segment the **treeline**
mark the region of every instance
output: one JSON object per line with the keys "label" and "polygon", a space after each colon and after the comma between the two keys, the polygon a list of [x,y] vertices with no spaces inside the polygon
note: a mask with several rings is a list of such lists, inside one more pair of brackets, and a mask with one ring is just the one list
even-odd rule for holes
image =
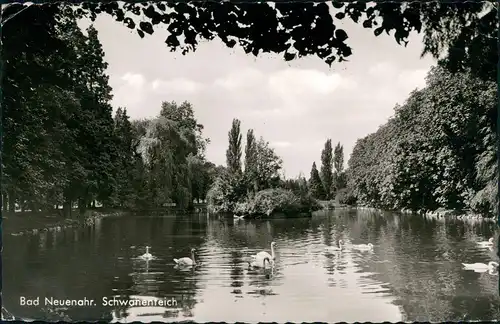
{"label": "treeline", "polygon": [[90,27],[83,33],[73,19],[65,18],[53,21],[53,13],[57,8],[48,6],[34,10],[27,9],[6,24],[2,34],[4,67],[2,84],[3,96],[2,198],[4,207],[12,211],[16,205],[34,210],[53,208],[54,204],[63,204],[68,207],[77,200],[82,207],[91,199],[106,200],[112,190],[111,171],[113,166],[114,124],[111,114],[112,108],[109,103],[112,97],[105,70],[107,66],[103,59],[104,54],[95,29]]}
{"label": "treeline", "polygon": [[336,199],[339,202],[344,202],[343,193],[345,192],[346,182],[346,175],[344,169],[344,158],[343,147],[339,142],[333,150],[331,139],[327,139],[324,145],[324,148],[321,153],[321,167],[319,172],[317,168],[316,162],[313,162],[308,183],[310,192],[313,197],[322,200],[332,200]]}
{"label": "treeline", "polygon": [[254,216],[270,215],[277,212],[282,212],[290,215],[296,213],[309,212],[320,208],[317,202],[310,196],[307,186],[301,179],[295,180],[286,180],[280,174],[283,161],[262,137],[257,140],[253,129],[247,130],[244,152],[244,160],[242,164],[243,150],[243,136],[241,130],[241,121],[234,118],[228,136],[228,148],[226,152],[226,160],[227,168],[217,176],[207,195],[207,201],[212,212],[233,213],[241,215]]}
{"label": "treeline", "polygon": [[2,34],[4,67],[2,88],[3,92],[2,200],[4,210],[29,209],[33,211],[52,210],[63,204],[66,215],[76,204],[82,212],[97,201],[106,207],[139,208],[161,207],[167,203],[174,203],[181,208],[191,208],[194,199],[204,199],[217,170],[215,166],[204,159],[204,151],[208,140],[202,137],[203,126],[196,122],[191,104],[163,103],[159,116],[155,119],[131,122],[125,109],[118,109],[113,119],[111,104],[112,94],[105,71],[107,67],[96,29],[91,26],[84,33],[69,15],[55,20],[59,6],[35,6],[36,10],[28,8],[6,24]]}
{"label": "treeline", "polygon": [[125,109],[118,108],[115,117],[115,136],[121,146],[118,153],[115,189],[107,202],[110,206],[128,209],[144,209],[155,208],[174,204],[178,209],[187,210],[192,209],[194,201],[203,201],[216,175],[221,172],[221,168],[206,160],[204,153],[209,140],[202,136],[203,125],[199,124],[195,118],[192,105],[186,101],[179,105],[174,102],[162,102],[160,115],[153,119],[136,120],[131,123]]}
{"label": "treeline", "polygon": [[497,85],[493,82],[484,81],[465,73],[452,74],[441,68],[433,68],[427,76],[427,86],[421,90],[413,91],[403,105],[395,107],[395,116],[373,133],[357,141],[348,163],[348,190],[350,195],[358,204],[388,209],[433,210],[441,209],[468,210],[484,214],[498,213],[497,118]]}

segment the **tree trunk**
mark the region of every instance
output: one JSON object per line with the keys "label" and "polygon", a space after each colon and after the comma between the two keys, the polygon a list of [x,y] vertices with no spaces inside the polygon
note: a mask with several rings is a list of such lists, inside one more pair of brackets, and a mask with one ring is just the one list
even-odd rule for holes
{"label": "tree trunk", "polygon": [[11,190],[8,195],[9,204],[8,208],[9,212],[15,212],[15,204],[16,200],[15,195],[13,191],[14,190]]}
{"label": "tree trunk", "polygon": [[87,204],[85,200],[85,198],[79,198],[78,201],[78,205],[80,217],[84,217],[87,209]]}
{"label": "tree trunk", "polygon": [[3,193],[2,196],[2,209],[4,212],[8,211],[9,198],[7,193]]}
{"label": "tree trunk", "polygon": [[65,218],[67,218],[71,217],[72,202],[70,198],[69,197],[65,197],[64,199],[63,206],[63,214]]}

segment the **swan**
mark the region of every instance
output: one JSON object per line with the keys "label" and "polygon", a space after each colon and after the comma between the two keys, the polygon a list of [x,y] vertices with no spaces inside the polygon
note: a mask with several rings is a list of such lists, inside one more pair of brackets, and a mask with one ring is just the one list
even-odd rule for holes
{"label": "swan", "polygon": [[275,258],[275,254],[274,247],[276,244],[276,242],[271,242],[271,254],[270,254],[266,251],[262,251],[257,253],[256,255],[252,255],[252,258],[258,260],[256,261],[260,261],[265,258],[269,258],[270,260],[274,260]]}
{"label": "swan", "polygon": [[193,247],[191,250],[191,258],[187,257],[185,257],[178,259],[173,259],[173,260],[177,265],[182,266],[191,266],[196,264],[195,257],[195,250]]}
{"label": "swan", "polygon": [[338,242],[338,246],[327,246],[326,249],[332,251],[342,251],[343,249],[343,244],[344,244],[343,240],[339,240]]}
{"label": "swan", "polygon": [[152,254],[149,253],[149,248],[151,247],[147,246],[146,247],[146,253],[140,256],[141,259],[147,260],[151,260],[153,258]]}
{"label": "swan", "polygon": [[264,257],[266,258],[263,258],[262,263],[255,260],[251,262],[248,262],[249,269],[250,268],[266,268],[266,261],[268,262],[271,267],[273,265],[268,257]]}
{"label": "swan", "polygon": [[484,247],[492,246],[494,243],[494,238],[492,237],[487,241],[477,242],[478,245]]}
{"label": "swan", "polygon": [[367,250],[365,251],[372,250],[373,248],[373,244],[371,243],[367,243],[369,244],[361,244],[353,245],[352,247],[353,249],[362,250]]}
{"label": "swan", "polygon": [[499,264],[498,263],[494,261],[490,261],[488,264],[480,263],[476,263],[470,264],[462,263],[462,266],[463,264],[465,270],[472,270],[476,272],[483,272],[490,271],[498,269]]}

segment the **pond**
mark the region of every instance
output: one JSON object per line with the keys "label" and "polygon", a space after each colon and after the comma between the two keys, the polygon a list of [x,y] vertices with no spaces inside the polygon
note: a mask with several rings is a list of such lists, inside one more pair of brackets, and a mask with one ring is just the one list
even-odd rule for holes
{"label": "pond", "polygon": [[[498,276],[496,272],[477,272],[464,270],[461,263],[497,261],[496,250],[476,244],[493,236],[496,224],[478,220],[474,223],[459,220],[427,219],[420,216],[351,209],[317,213],[311,218],[260,220],[219,219],[202,214],[185,216],[123,216],[102,218],[90,226],[49,231],[27,236],[4,235],[3,270],[3,304],[12,313],[23,318],[54,320],[98,320],[128,322],[192,320],[200,322],[214,321],[273,322],[300,321],[344,322],[499,320]],[[275,242],[276,260],[273,268],[258,270],[248,269],[249,256],[263,250],[270,251],[271,241]],[[202,264],[194,269],[175,268],[173,259],[190,255],[190,248],[196,248],[196,257]],[[44,303],[46,297],[58,300],[95,300],[95,305],[57,306]],[[354,244],[369,242],[374,244],[373,251],[356,251],[350,248]],[[325,247],[336,245],[338,238],[345,242],[346,248],[340,252],[328,251]],[[20,297],[30,300],[40,297],[40,306],[21,306]],[[153,259],[148,262],[137,257],[145,253],[145,246],[150,246]],[[103,302],[103,297],[122,301],[118,306]]]}

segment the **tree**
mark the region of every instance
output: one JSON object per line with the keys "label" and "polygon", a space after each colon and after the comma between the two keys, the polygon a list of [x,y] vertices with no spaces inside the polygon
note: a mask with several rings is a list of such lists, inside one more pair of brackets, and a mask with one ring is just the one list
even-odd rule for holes
{"label": "tree", "polygon": [[495,146],[497,142],[496,125],[496,83],[484,81],[470,73],[453,74],[441,68],[433,68],[427,77],[427,85],[424,89],[412,92],[404,105],[395,107],[395,116],[375,132],[357,142],[349,159],[348,188],[360,203],[377,207],[393,209],[407,208],[415,210],[456,209],[468,209],[485,214],[497,213],[498,197],[495,193],[498,182]]}
{"label": "tree", "polygon": [[276,153],[273,148],[269,147],[269,143],[260,137],[256,144],[256,158],[255,160],[256,164],[255,168],[256,174],[257,191],[266,189],[271,188],[275,188],[279,186],[280,177],[279,172],[282,168],[283,161]]}
{"label": "tree", "polygon": [[332,195],[331,196],[331,191],[333,183],[333,156],[331,139],[328,139],[325,143],[324,148],[321,154],[321,171],[320,175],[323,184],[325,196],[326,199],[331,199]]}
{"label": "tree", "polygon": [[312,197],[318,199],[325,199],[324,187],[323,187],[319,173],[315,162],[313,162],[308,186]]}
{"label": "tree", "polygon": [[137,165],[135,157],[137,153],[137,142],[134,141],[134,132],[128,116],[126,108],[119,107],[115,114],[115,138],[117,142],[117,160],[115,164],[116,168],[117,189],[115,198],[119,206],[129,208],[134,206],[137,200],[136,193],[134,189],[134,179],[138,175],[133,173],[136,167],[141,168],[143,165]]}
{"label": "tree", "polygon": [[241,122],[237,119],[233,119],[231,128],[229,132],[228,131],[229,146],[226,152],[226,161],[229,173],[233,175],[240,175],[242,171],[241,168],[242,143],[242,135],[240,129]]}
{"label": "tree", "polygon": [[204,162],[204,146],[199,144],[208,142],[202,136],[203,125],[198,124],[191,103],[185,102],[179,105],[174,102],[163,102],[159,116],[145,125],[147,129],[145,133],[147,138],[146,158],[148,169],[148,186],[151,193],[150,200],[150,206],[159,207],[167,203],[174,203],[181,209],[192,207],[193,198],[199,199],[202,192],[203,185],[194,180],[197,176],[196,171],[200,169]]}
{"label": "tree", "polygon": [[345,174],[343,170],[344,168],[344,158],[343,147],[339,142],[336,146],[334,150],[333,162],[334,166],[333,183],[332,182],[333,188],[333,192],[337,191],[344,188],[346,184],[345,183]]}
{"label": "tree", "polygon": [[[108,103],[111,98],[107,77],[105,73],[106,65],[96,31],[91,26],[84,35],[72,17],[62,17],[57,20],[52,19],[59,9],[50,6],[38,8],[29,8],[20,14],[21,20],[13,20],[2,30],[3,56],[9,63],[4,72],[5,82],[2,120],[6,136],[4,150],[5,158],[3,162],[7,182],[4,194],[10,202],[10,210],[17,203],[23,208],[28,207],[34,211],[45,209],[64,203],[66,215],[75,200],[83,213],[91,196],[100,195],[103,199],[111,193],[114,179],[112,169],[114,147],[111,108]],[[23,18],[34,23],[24,25]]]}
{"label": "tree", "polygon": [[[55,16],[72,15],[94,19],[101,13],[107,13],[131,29],[135,29],[140,37],[154,33],[154,25],[165,24],[170,33],[165,42],[173,51],[179,48],[184,52],[195,51],[200,40],[211,40],[217,37],[231,49],[238,43],[248,53],[256,56],[263,52],[282,53],[285,60],[291,60],[300,56],[315,55],[329,64],[335,61],[341,61],[350,56],[353,50],[346,42],[348,34],[337,26],[338,21],[347,17],[366,28],[372,29],[375,36],[391,33],[398,44],[407,44],[411,32],[423,33],[424,43],[423,55],[428,53],[438,58],[448,53],[442,64],[453,71],[471,68],[475,74],[492,81],[496,80],[497,49],[498,3],[474,2],[459,2],[381,2],[377,3],[355,2],[350,3],[332,2],[333,10],[325,3],[243,3],[221,2],[199,3],[126,3],[122,5],[114,2],[93,3],[87,2],[74,9],[68,5],[62,6]],[[12,5],[3,14],[4,21],[20,10],[21,5]]]}
{"label": "tree", "polygon": [[246,183],[247,181],[248,188],[255,192],[258,190],[258,184],[255,180],[257,175],[257,144],[254,133],[253,129],[249,129],[247,132],[247,136],[245,150],[245,160],[244,164],[245,168],[244,172]]}
{"label": "tree", "polygon": [[[135,29],[140,37],[154,33],[154,25],[165,24],[170,33],[165,42],[173,51],[180,48],[183,53],[196,50],[199,40],[213,40],[216,36],[230,48],[238,44],[248,53],[256,55],[263,52],[282,53],[285,60],[291,60],[297,57],[315,55],[329,64],[337,60],[341,61],[350,56],[353,50],[346,42],[348,34],[337,26],[337,21],[348,17],[353,21],[373,30],[375,36],[392,33],[398,44],[407,44],[411,32],[422,33],[424,38],[424,54],[428,53],[438,58],[449,52],[442,64],[454,72],[470,67],[475,74],[492,81],[496,80],[497,49],[498,3],[475,2],[414,2],[410,3],[392,2],[367,3],[363,2],[342,3],[332,2],[333,10],[325,3],[241,3],[221,2],[199,3],[128,3],[104,2],[98,3],[86,2],[78,6],[51,4],[52,20],[72,16],[96,19],[98,13],[107,13],[129,28]],[[11,3],[2,13],[2,21],[12,21],[24,19],[25,12],[39,10],[41,6],[33,6],[16,15],[25,6]]]}

